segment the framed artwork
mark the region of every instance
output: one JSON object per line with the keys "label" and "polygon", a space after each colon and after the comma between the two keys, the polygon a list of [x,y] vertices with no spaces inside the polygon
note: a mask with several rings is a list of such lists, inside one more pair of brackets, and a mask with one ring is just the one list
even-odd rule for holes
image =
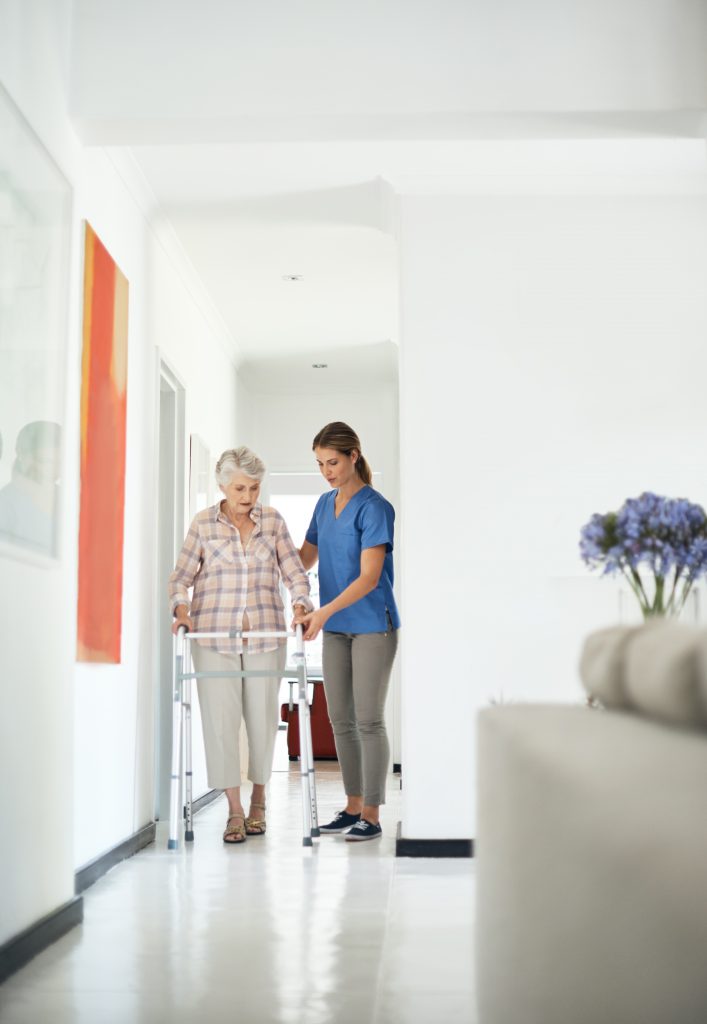
{"label": "framed artwork", "polygon": [[77,659],[82,662],[120,663],[122,616],[123,545],[126,451],[128,313],[128,281],[90,225],[86,222],[84,256],[83,332],[81,406],[81,486],[79,531],[78,628]]}
{"label": "framed artwork", "polygon": [[59,556],[62,457],[67,349],[67,330],[72,191],[69,183],[5,89],[0,84],[0,555],[34,561],[56,560]]}

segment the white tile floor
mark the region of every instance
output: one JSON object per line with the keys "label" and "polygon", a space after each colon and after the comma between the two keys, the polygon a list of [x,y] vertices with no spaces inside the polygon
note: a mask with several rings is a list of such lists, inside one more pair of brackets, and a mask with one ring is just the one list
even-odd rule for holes
{"label": "white tile floor", "polygon": [[[270,786],[267,836],[248,839],[243,848],[226,848],[221,840],[226,808],[222,798],[195,817],[195,843],[174,853],[167,852],[164,824],[158,827],[158,842],[111,871],[84,894],[85,921],[0,987],[1,1024],[160,1024],[166,1022],[252,1024],[473,1024],[476,1020],[473,967],[474,860],[394,858],[394,838],[400,803],[398,780],[390,777],[389,800],[382,815],[383,839],[355,845],[335,836],[321,837],[310,850],[301,846],[301,811],[298,766],[280,758]],[[317,762],[320,819],[324,821],[342,806],[340,777],[336,763]]]}

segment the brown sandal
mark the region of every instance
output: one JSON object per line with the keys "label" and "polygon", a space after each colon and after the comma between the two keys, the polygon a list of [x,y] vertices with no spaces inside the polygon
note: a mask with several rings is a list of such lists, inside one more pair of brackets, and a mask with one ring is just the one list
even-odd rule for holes
{"label": "brown sandal", "polygon": [[[246,835],[252,836],[263,835],[266,833],[266,822],[265,818],[257,818],[248,816],[245,820],[245,829]],[[251,808],[258,808],[265,812],[265,804],[251,802]]]}
{"label": "brown sandal", "polygon": [[[223,834],[223,841],[228,845],[237,845],[246,841],[246,834],[245,819],[243,813],[237,813],[229,816],[227,819],[226,827]],[[240,819],[240,825],[234,823]]]}

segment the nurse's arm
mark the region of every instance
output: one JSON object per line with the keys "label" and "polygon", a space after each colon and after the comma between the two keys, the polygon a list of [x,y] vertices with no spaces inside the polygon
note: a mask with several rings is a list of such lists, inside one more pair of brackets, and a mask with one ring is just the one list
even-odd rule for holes
{"label": "nurse's arm", "polygon": [[353,604],[375,589],[378,583],[383,568],[386,551],[386,545],[380,545],[362,550],[360,564],[361,570],[359,576],[334,599],[316,611],[301,618],[306,626],[305,639],[310,640],[314,639],[332,615]]}
{"label": "nurse's arm", "polygon": [[318,560],[318,547],[305,540],[299,552],[300,558],[305,569],[308,570],[314,566]]}
{"label": "nurse's arm", "polygon": [[[361,570],[359,578],[349,586],[355,586],[360,582],[366,587],[350,604],[369,593],[377,587],[383,569],[386,552],[386,545],[378,545],[374,547],[362,549],[360,565]],[[351,588],[344,591],[340,597]]]}
{"label": "nurse's arm", "polygon": [[353,604],[375,589],[378,584],[383,568],[386,551],[385,544],[361,550],[360,569],[360,575],[333,600],[325,606],[330,616],[343,609]]}

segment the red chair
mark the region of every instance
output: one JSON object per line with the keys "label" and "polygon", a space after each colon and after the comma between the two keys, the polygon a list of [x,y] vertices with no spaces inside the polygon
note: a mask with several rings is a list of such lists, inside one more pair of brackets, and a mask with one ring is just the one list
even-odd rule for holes
{"label": "red chair", "polygon": [[[313,755],[315,759],[337,759],[334,737],[329,718],[324,687],[321,681],[313,681],[313,697],[310,710]],[[297,703],[290,709],[288,702],[281,705],[281,720],[288,723],[287,734],[288,754],[290,760],[297,760],[300,754],[299,735],[299,720]]]}

